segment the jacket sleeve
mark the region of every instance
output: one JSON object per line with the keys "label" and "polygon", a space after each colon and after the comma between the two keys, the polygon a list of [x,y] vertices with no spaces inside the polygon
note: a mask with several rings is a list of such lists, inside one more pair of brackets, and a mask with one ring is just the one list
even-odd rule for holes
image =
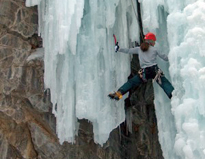
{"label": "jacket sleeve", "polygon": [[162,59],[166,61],[168,61],[168,56],[165,54],[163,54],[159,51],[157,51],[158,56]]}
{"label": "jacket sleeve", "polygon": [[134,47],[136,48],[128,48],[130,49],[126,48],[120,48],[119,51],[120,52],[128,54],[138,54],[140,48],[138,47]]}

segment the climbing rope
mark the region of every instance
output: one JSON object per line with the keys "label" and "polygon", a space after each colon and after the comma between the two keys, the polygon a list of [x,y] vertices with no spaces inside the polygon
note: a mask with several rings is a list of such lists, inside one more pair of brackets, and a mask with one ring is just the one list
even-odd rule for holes
{"label": "climbing rope", "polygon": [[141,29],[138,15],[134,7],[134,5],[133,0],[131,0],[133,9],[135,14],[135,16],[139,26],[141,39],[144,41],[144,39],[143,30]]}

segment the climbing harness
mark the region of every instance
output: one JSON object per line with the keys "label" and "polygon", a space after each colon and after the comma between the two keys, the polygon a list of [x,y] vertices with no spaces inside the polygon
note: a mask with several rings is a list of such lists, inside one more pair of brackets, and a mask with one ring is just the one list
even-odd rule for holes
{"label": "climbing harness", "polygon": [[161,77],[164,75],[162,70],[160,68],[159,69],[157,65],[156,65],[149,67],[145,68],[141,68],[138,72],[139,77],[141,78],[144,83],[145,83],[149,80],[146,79],[149,78],[147,79],[153,78],[153,82],[155,82],[155,81],[159,83],[160,84],[162,84]]}
{"label": "climbing harness", "polygon": [[152,80],[155,81],[156,81],[160,84],[162,84],[161,79],[162,75],[163,77],[163,72],[159,67],[157,71],[156,70],[156,75],[154,79]]}
{"label": "climbing harness", "polygon": [[144,83],[148,82],[147,81],[146,77],[145,70],[146,69],[142,68],[138,71],[138,74]]}

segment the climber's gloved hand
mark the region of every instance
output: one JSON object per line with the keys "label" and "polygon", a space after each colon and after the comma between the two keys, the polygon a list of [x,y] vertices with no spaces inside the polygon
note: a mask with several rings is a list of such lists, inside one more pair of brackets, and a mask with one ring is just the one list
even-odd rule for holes
{"label": "climber's gloved hand", "polygon": [[118,52],[119,48],[120,48],[118,44],[118,42],[116,42],[115,48],[115,52]]}

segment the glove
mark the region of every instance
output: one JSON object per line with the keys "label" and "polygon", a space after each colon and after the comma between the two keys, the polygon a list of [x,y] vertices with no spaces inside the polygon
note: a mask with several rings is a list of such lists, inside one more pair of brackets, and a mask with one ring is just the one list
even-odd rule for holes
{"label": "glove", "polygon": [[120,47],[119,48],[118,41],[115,46],[115,52],[117,52],[118,51]]}

